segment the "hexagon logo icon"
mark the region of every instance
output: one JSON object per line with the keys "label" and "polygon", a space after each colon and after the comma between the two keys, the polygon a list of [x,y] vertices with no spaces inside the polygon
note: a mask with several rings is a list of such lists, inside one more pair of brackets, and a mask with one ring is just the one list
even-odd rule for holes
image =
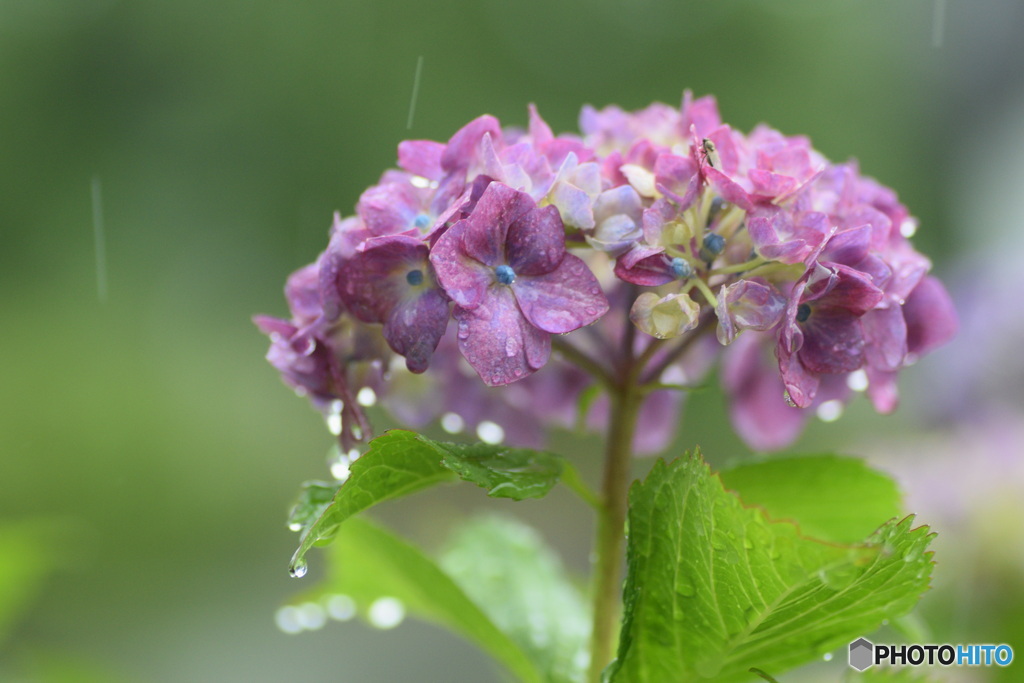
{"label": "hexagon logo icon", "polygon": [[849,665],[859,671],[863,671],[873,665],[873,644],[864,638],[860,638],[849,644]]}

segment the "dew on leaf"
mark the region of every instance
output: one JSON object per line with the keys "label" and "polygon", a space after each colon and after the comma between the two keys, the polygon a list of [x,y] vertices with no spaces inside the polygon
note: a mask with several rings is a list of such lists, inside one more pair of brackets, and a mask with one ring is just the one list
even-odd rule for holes
{"label": "dew on leaf", "polygon": [[693,597],[695,594],[695,588],[692,582],[687,576],[682,576],[677,579],[675,589],[678,594],[683,597]]}

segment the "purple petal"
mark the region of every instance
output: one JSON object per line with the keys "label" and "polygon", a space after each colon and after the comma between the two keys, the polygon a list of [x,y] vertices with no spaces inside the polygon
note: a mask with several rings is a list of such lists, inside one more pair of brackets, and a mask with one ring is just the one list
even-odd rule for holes
{"label": "purple petal", "polygon": [[777,450],[786,447],[796,439],[805,424],[809,412],[793,408],[784,401],[785,386],[774,363],[764,336],[751,334],[740,337],[726,352],[722,362],[722,383],[730,398],[730,417],[737,434],[753,449],[767,451]]}
{"label": "purple petal", "polygon": [[309,325],[323,314],[320,301],[319,272],[319,263],[312,263],[294,272],[288,277],[285,288],[285,294],[293,319],[301,326]]}
{"label": "purple petal", "polygon": [[512,267],[517,276],[536,276],[551,272],[560,264],[565,254],[565,237],[564,228],[557,208],[552,205],[526,212],[509,226],[505,248],[508,265]]}
{"label": "purple petal", "polygon": [[809,406],[813,401],[820,383],[819,377],[804,367],[797,353],[789,351],[783,343],[776,346],[779,363],[779,367],[784,385],[792,401],[797,407],[804,408]]}
{"label": "purple petal", "polygon": [[493,270],[470,257],[464,252],[463,243],[464,236],[470,227],[466,219],[457,222],[439,237],[430,252],[430,261],[433,266],[440,285],[451,299],[464,309],[475,309],[486,296],[488,288],[494,281]]}
{"label": "purple petal", "polygon": [[804,324],[804,342],[798,353],[800,361],[809,371],[817,374],[830,373],[850,372],[863,366],[865,342],[860,320],[840,310],[815,310]]}
{"label": "purple petal", "polygon": [[682,117],[680,134],[684,136],[688,135],[692,126],[698,138],[706,137],[711,131],[721,126],[721,121],[715,98],[709,95],[692,101],[692,94],[688,89],[684,94],[681,106],[681,113]]}
{"label": "purple petal", "polygon": [[883,297],[883,292],[873,284],[870,276],[858,270],[839,264],[824,264],[835,272],[836,278],[829,287],[813,299],[809,297],[808,301],[816,300],[817,307],[839,309],[851,315],[859,317],[879,304]]}
{"label": "purple petal", "polygon": [[775,326],[781,321],[786,308],[786,299],[771,285],[753,280],[742,280],[725,287],[719,292],[716,313],[719,320],[717,335],[719,342],[726,345],[732,342],[741,330],[746,329],[765,331]]}
{"label": "purple petal", "polygon": [[643,286],[657,286],[669,283],[677,279],[671,268],[670,260],[662,247],[648,247],[634,244],[632,248],[616,260],[614,272],[617,277],[624,281]]}
{"label": "purple petal", "polygon": [[529,116],[529,132],[533,145],[538,148],[546,145],[552,141],[553,136],[552,130],[539,114],[535,105],[531,102],[528,106]]}
{"label": "purple petal", "polygon": [[427,369],[431,357],[446,329],[449,317],[449,309],[448,300],[440,290],[427,287],[417,296],[406,300],[393,307],[383,327],[383,334],[389,345],[393,350],[406,358],[406,365],[411,372],[420,373]]}
{"label": "purple petal", "polygon": [[867,256],[871,241],[871,227],[867,225],[861,225],[857,227],[837,232],[829,239],[820,257],[823,260],[851,266],[855,266]]}
{"label": "purple petal", "polygon": [[867,364],[879,370],[894,371],[903,365],[908,350],[907,341],[907,328],[901,308],[894,303],[888,307],[875,309],[865,314],[860,320],[867,343],[866,354]]}
{"label": "purple petal", "polygon": [[398,144],[398,166],[409,172],[433,180],[438,180],[442,177],[441,160],[445,147],[442,143],[426,140],[407,140]]}
{"label": "purple petal", "polygon": [[505,252],[508,228],[514,222],[536,206],[527,193],[519,192],[500,182],[492,182],[487,186],[466,222],[466,229],[462,240],[465,253],[482,264],[489,266],[495,266],[505,262]]}
{"label": "purple petal", "polygon": [[898,405],[898,392],[896,383],[897,373],[883,370],[878,370],[868,366],[865,370],[868,377],[868,386],[866,392],[876,411],[882,414],[892,413]]}
{"label": "purple petal", "polygon": [[406,277],[410,271],[419,270],[426,277],[428,249],[425,244],[414,238],[402,235],[376,237],[366,241],[361,249],[342,266],[338,274],[338,287],[349,310],[359,319],[365,322],[384,322],[385,318],[404,296],[409,287]]}
{"label": "purple petal", "polygon": [[753,188],[753,193],[762,197],[773,198],[782,196],[791,192],[796,188],[798,183],[795,178],[766,170],[755,168],[747,172]]}
{"label": "purple petal", "polygon": [[488,386],[499,386],[521,379],[543,366],[550,354],[550,339],[549,334],[531,325],[523,316],[510,289],[503,287],[496,287],[483,303],[472,311],[457,307],[453,313],[459,325],[458,335],[460,352]]}
{"label": "purple petal", "polygon": [[773,206],[758,208],[752,212],[747,223],[750,236],[757,253],[765,258],[791,264],[804,262],[824,242],[828,225],[828,217],[824,214],[813,212],[804,212],[795,216],[788,210]]}
{"label": "purple petal", "polygon": [[946,289],[936,278],[930,276],[923,279],[912,292],[902,307],[907,326],[907,343],[909,353],[919,356],[949,341],[958,331],[958,321],[953,303]]}
{"label": "purple petal", "polygon": [[684,157],[671,154],[662,154],[657,159],[654,166],[656,186],[659,191],[668,197],[682,209],[688,208],[693,202],[698,192],[700,178],[695,160],[689,156]]}
{"label": "purple petal", "polygon": [[478,145],[486,133],[490,133],[494,140],[501,140],[500,122],[494,117],[489,115],[484,115],[470,122],[454,134],[448,142],[440,159],[440,166],[446,173],[457,170],[466,171],[475,160]]}
{"label": "purple petal", "polygon": [[594,322],[608,311],[609,305],[596,278],[583,261],[574,255],[566,253],[560,264],[552,271],[542,275],[517,277],[511,287],[526,319],[538,328],[547,332],[558,334],[569,332]]}

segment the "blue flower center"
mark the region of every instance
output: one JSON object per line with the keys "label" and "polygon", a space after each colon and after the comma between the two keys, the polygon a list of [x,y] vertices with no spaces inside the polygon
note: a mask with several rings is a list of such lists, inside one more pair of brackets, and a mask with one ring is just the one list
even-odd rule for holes
{"label": "blue flower center", "polygon": [[495,274],[498,282],[504,285],[510,285],[515,281],[516,275],[513,269],[507,265],[503,264],[495,267]]}
{"label": "blue flower center", "polygon": [[430,226],[431,224],[431,218],[427,214],[421,213],[414,218],[412,225],[416,228],[422,230]]}
{"label": "blue flower center", "polygon": [[686,279],[692,275],[692,268],[688,262],[681,257],[675,257],[671,259],[671,269],[675,277],[681,279]]}
{"label": "blue flower center", "polygon": [[804,323],[810,316],[811,312],[811,308],[808,304],[804,303],[799,305],[797,309],[796,318],[797,322]]}
{"label": "blue flower center", "polygon": [[412,286],[417,286],[423,283],[424,279],[423,271],[416,269],[408,272],[406,276],[407,283]]}
{"label": "blue flower center", "polygon": [[725,244],[725,240],[722,236],[715,233],[710,233],[703,239],[703,248],[709,253],[716,256],[722,253]]}

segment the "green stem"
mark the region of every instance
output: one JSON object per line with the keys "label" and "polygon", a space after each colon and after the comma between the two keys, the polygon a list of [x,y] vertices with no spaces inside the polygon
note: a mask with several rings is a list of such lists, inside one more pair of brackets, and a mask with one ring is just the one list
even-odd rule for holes
{"label": "green stem", "polygon": [[[633,355],[631,344],[625,348],[618,382],[609,390],[611,405],[595,545],[593,612],[589,682],[599,683],[602,671],[611,660],[616,641],[620,605],[622,556],[629,487],[631,480],[630,471],[632,442],[642,397],[638,380],[642,366]],[[627,334],[627,343],[631,342]]]}

